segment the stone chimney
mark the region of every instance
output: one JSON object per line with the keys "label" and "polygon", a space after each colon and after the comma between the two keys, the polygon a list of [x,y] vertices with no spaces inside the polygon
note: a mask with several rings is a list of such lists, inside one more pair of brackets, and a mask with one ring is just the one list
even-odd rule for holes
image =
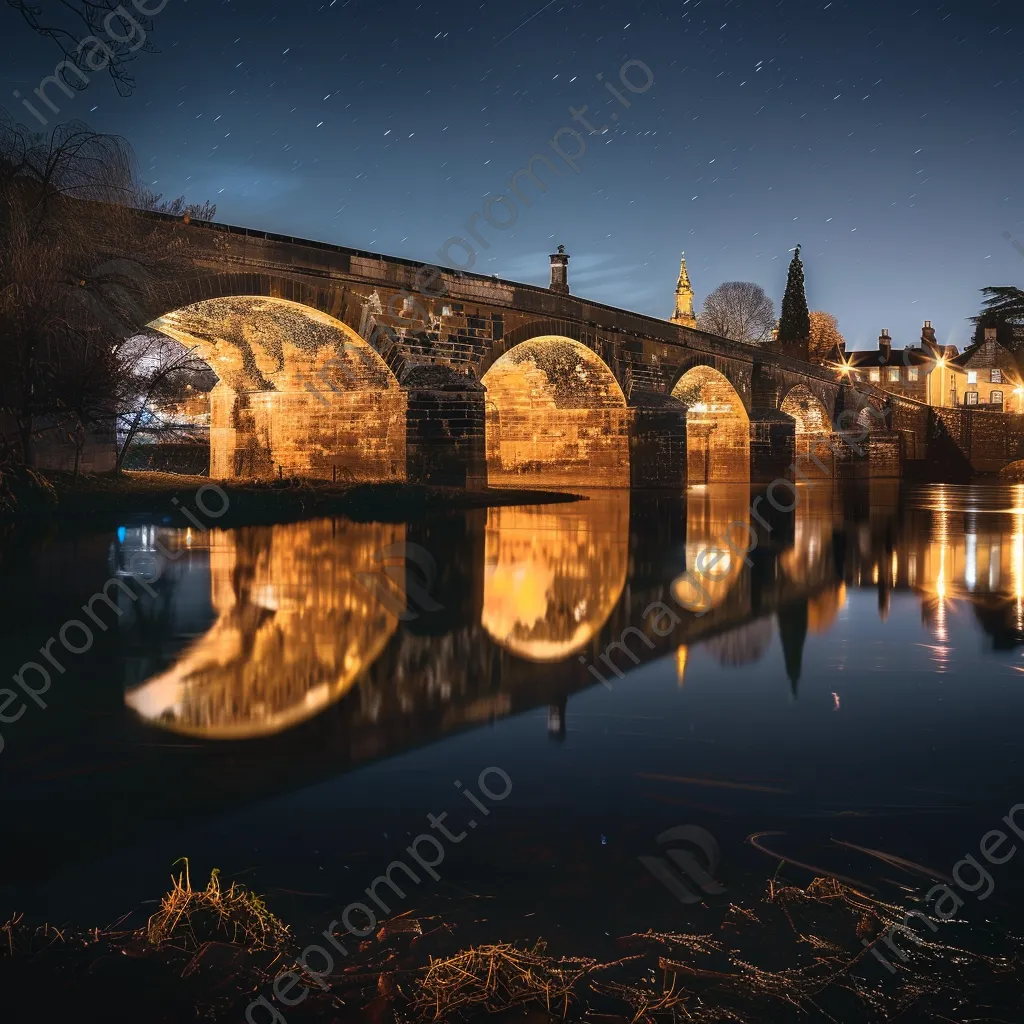
{"label": "stone chimney", "polygon": [[550,255],[550,291],[562,294],[569,294],[569,289],[567,277],[567,268],[570,257],[565,251],[565,246],[560,244],[557,248],[558,252]]}
{"label": "stone chimney", "polygon": [[879,353],[883,355],[888,362],[891,352],[891,339],[887,329],[882,329],[881,333],[878,340],[878,345]]}
{"label": "stone chimney", "polygon": [[995,342],[997,337],[997,327],[984,327],[984,343]]}
{"label": "stone chimney", "polygon": [[930,320],[925,320],[922,330],[922,340],[923,342],[937,348],[938,344],[936,340],[935,331]]}

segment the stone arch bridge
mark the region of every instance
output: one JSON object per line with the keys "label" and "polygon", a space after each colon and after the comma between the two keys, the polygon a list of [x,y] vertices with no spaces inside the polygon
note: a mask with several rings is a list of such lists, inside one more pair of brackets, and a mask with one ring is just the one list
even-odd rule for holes
{"label": "stone arch bridge", "polygon": [[[232,227],[165,219],[168,233],[185,243],[191,272],[153,284],[147,314],[151,326],[195,348],[220,380],[211,396],[211,474],[219,478],[294,475],[353,480],[406,480],[450,485],[661,486],[728,481],[765,482],[787,475],[801,454],[809,475],[831,475],[847,462],[875,475],[896,475],[904,458],[924,458],[933,428],[926,408],[843,382],[830,370],[663,321],[543,288],[419,265],[411,261]],[[836,423],[869,436],[858,445],[813,445],[816,439],[833,439]]]}

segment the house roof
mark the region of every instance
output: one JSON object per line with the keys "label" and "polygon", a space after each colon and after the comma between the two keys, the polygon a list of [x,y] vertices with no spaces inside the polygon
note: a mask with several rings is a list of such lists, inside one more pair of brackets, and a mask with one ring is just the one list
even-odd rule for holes
{"label": "house roof", "polygon": [[842,361],[856,369],[866,369],[889,366],[917,366],[928,365],[943,357],[951,361],[957,357],[958,349],[955,345],[927,344],[902,348],[893,348],[887,351],[881,349],[849,350],[842,354],[835,352],[835,361]]}
{"label": "house roof", "polygon": [[971,344],[951,362],[960,367],[967,368],[972,358],[976,355],[987,345],[991,344],[1001,350],[1001,354],[1010,362],[1016,364],[1015,356],[1006,346],[993,337]]}

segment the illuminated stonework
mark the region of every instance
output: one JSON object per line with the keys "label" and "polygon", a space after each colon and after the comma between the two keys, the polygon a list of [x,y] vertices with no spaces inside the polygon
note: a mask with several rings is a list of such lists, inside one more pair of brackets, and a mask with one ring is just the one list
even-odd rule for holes
{"label": "illuminated stonework", "polygon": [[310,307],[277,298],[242,296],[210,299],[178,309],[155,320],[150,326],[198,351],[220,378],[211,395],[211,477],[220,478],[294,475],[351,480],[405,480],[406,398],[393,374],[376,352],[347,325]]}
{"label": "illuminated stonework", "polygon": [[405,526],[322,521],[210,532],[210,598],[217,618],[206,633],[183,651],[168,670],[127,693],[125,702],[143,718],[170,731],[212,739],[244,739],[278,733],[316,715],[346,694],[362,671],[376,659],[397,628],[402,596],[382,571],[375,554],[405,539]]}
{"label": "illuminated stonework", "polygon": [[496,642],[519,657],[536,662],[558,661],[582,649],[599,633],[620,599],[626,580],[629,532],[629,494],[624,491],[610,491],[583,502],[563,505],[489,508],[485,544],[485,568],[482,625]]}
{"label": "illuminated stonework", "polygon": [[487,389],[487,448],[488,482],[497,485],[522,485],[528,483],[552,487],[629,487],[629,409],[616,379],[604,362],[586,346],[565,337],[546,336],[519,343],[494,362],[481,381]]}
{"label": "illuminated stonework", "polygon": [[[806,385],[797,385],[791,389],[781,406],[781,411],[795,420],[795,457],[802,474],[808,478],[832,478],[834,458],[830,446],[826,443],[832,435],[832,425],[826,408]],[[814,447],[814,458],[810,457],[812,443]]]}
{"label": "illuminated stonework", "polygon": [[722,373],[708,366],[695,366],[682,376],[671,393],[688,406],[687,421],[687,478],[690,485],[711,483],[748,481],[750,477],[750,422],[742,401],[730,382]]}

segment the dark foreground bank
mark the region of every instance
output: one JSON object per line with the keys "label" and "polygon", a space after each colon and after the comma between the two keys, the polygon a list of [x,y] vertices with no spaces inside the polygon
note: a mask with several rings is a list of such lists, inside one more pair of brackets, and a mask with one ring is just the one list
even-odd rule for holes
{"label": "dark foreground bank", "polygon": [[488,488],[478,491],[404,483],[340,484],[299,478],[219,482],[203,477],[151,472],[129,472],[119,475],[44,474],[26,469],[0,477],[0,522],[23,523],[66,519],[106,526],[132,516],[162,519],[173,525],[189,526],[191,516],[200,518],[204,526],[228,527],[272,522],[278,523],[319,516],[342,515],[357,521],[405,522],[451,510],[577,501],[578,495],[548,491]]}
{"label": "dark foreground bank", "polygon": [[392,916],[355,938],[335,922],[308,945],[257,896],[241,886],[222,884],[216,872],[205,889],[192,889],[186,864],[151,918],[132,929],[125,920],[112,927],[81,932],[49,925],[33,928],[17,917],[0,929],[0,973],[9,1021],[80,1020],[178,1022],[212,1019],[267,1024],[361,1020],[376,1022],[470,1021],[474,1019],[583,1020],[750,1024],[841,1020],[850,1024],[899,1020],[906,1023],[979,1019],[1008,1021],[1020,999],[1015,942],[985,953],[951,944],[962,935],[892,940],[905,919],[903,908],[880,901],[833,879],[817,878],[804,889],[774,877],[757,906],[743,907],[725,900],[714,914],[718,922],[705,934],[642,933],[618,936],[612,957],[599,960],[576,951],[551,949],[543,940],[466,942],[468,936],[457,921],[410,913]]}

